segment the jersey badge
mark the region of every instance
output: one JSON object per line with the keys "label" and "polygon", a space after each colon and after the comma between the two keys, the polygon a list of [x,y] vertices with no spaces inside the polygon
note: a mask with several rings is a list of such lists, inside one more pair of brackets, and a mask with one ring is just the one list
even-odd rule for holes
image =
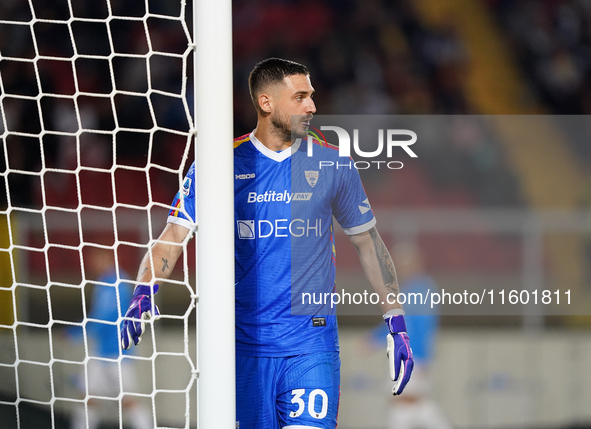
{"label": "jersey badge", "polygon": [[305,171],[305,176],[307,181],[312,188],[316,185],[319,177],[319,171],[315,171],[309,170],[310,171]]}
{"label": "jersey badge", "polygon": [[183,194],[186,196],[188,196],[190,192],[191,182],[192,184],[192,179],[190,178],[186,178],[183,184]]}

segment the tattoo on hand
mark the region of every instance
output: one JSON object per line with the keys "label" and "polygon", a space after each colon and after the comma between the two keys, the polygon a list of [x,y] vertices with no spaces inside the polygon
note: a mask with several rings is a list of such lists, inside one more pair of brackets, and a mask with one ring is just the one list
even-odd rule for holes
{"label": "tattoo on hand", "polygon": [[169,269],[168,262],[168,260],[163,258],[162,259],[163,263],[162,272],[165,272],[166,269]]}
{"label": "tattoo on hand", "polygon": [[386,289],[390,292],[398,294],[399,290],[396,272],[390,255],[386,247],[376,229],[372,228],[369,232],[374,245],[380,268],[382,276]]}

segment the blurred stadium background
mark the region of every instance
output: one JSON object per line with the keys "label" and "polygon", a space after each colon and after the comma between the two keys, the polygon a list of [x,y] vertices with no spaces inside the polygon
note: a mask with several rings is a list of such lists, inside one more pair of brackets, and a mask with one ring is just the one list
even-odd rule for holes
{"label": "blurred stadium background", "polygon": [[[540,308],[504,315],[443,315],[435,355],[432,393],[456,428],[558,428],[591,426],[591,305],[591,136],[588,119],[591,112],[591,0],[235,0],[234,5],[234,104],[235,136],[251,132],[256,119],[248,93],[247,77],[255,62],[273,55],[302,62],[310,68],[318,114],[447,115],[446,131],[421,134],[414,148],[419,156],[397,171],[360,171],[386,245],[411,241],[419,245],[425,256],[426,270],[443,289],[462,290],[476,284],[487,288],[573,290],[583,307],[557,314]],[[340,318],[343,368],[339,428],[383,428],[389,398],[384,352],[364,345],[369,331],[380,321],[377,316],[345,314]],[[73,95],[75,79],[80,90],[105,94],[114,88],[145,93],[149,87],[178,93],[181,80],[179,61],[156,55],[150,60],[151,80],[149,85],[144,60],[113,58],[113,81],[107,60],[79,60],[77,77],[64,62],[44,60],[38,63],[43,91]],[[118,233],[131,241],[147,244],[145,174],[123,169],[115,174],[114,190],[109,175],[87,172],[80,179],[82,202],[78,199],[74,174],[45,173],[47,201],[59,207],[77,208],[81,203],[112,207],[114,191],[118,201],[137,206],[138,210],[118,209]],[[38,96],[39,90],[31,63],[4,60],[0,57],[3,113],[12,130],[41,130],[71,130],[74,110],[66,103],[45,96],[40,120],[37,105],[7,94]],[[70,140],[54,135],[44,136],[40,150],[39,140],[12,135],[1,140],[0,167],[39,172],[42,166],[65,168],[77,162]],[[16,279],[12,279],[5,252],[0,254],[0,287],[7,288],[16,280],[41,285],[56,281],[82,282],[78,256],[62,249],[48,248],[49,274],[42,252],[21,252]],[[116,156],[125,165],[145,167],[149,155],[163,166],[178,166],[185,144],[183,136],[162,132],[154,136],[154,150],[148,155],[147,135],[121,132],[116,137]],[[0,176],[0,210],[6,210],[8,188],[13,207],[38,208],[42,205],[40,176],[13,173]],[[337,238],[337,284],[351,291],[367,289],[354,249],[341,233]],[[166,52],[184,53],[188,44],[177,22],[149,19],[150,41]],[[146,54],[148,46],[143,28],[133,21],[113,20],[110,25],[119,52]],[[62,25],[38,24],[35,29],[40,52],[68,58],[73,54],[69,36]],[[17,288],[18,319],[45,324],[49,318],[46,291]],[[33,58],[31,33],[18,26],[0,24],[0,52],[2,56]],[[147,104],[138,97],[116,98],[118,121],[124,127],[146,129],[153,126]],[[111,137],[87,135],[82,142],[81,163],[109,169],[113,159]],[[89,54],[109,55],[103,23],[73,26],[78,50]],[[52,316],[75,322],[82,317],[81,293],[52,286]],[[91,210],[82,210],[84,242],[114,243],[113,223]],[[180,101],[153,96],[158,125],[172,129],[189,130]],[[112,109],[101,98],[79,100],[88,128],[114,129]],[[75,217],[57,215],[47,223],[49,243],[80,244]],[[18,240],[41,249],[45,239],[40,218],[25,216],[16,220]],[[168,204],[178,188],[177,178],[156,169],[150,172],[153,200]],[[71,16],[67,0],[30,0],[37,18],[66,20]],[[105,0],[71,0],[75,16],[105,18],[108,14]],[[1,1],[0,20],[29,20],[32,14],[26,1]],[[183,314],[188,296],[162,287],[159,306],[164,312]],[[13,322],[11,291],[0,290],[0,343]],[[146,14],[145,2],[110,0],[114,15],[141,17]],[[144,249],[120,248],[120,266],[134,274]],[[150,13],[178,16],[180,6],[176,0],[149,0]],[[0,211],[0,249],[9,247],[5,215]],[[171,320],[160,327],[171,340],[181,334]],[[542,115],[523,130],[506,114],[527,125],[530,115]],[[32,427],[48,427],[41,413]],[[162,213],[156,213],[156,231],[164,224]],[[32,383],[29,391],[47,389]],[[46,353],[31,346],[29,353]],[[166,417],[175,425],[173,410]],[[67,428],[67,415],[60,422]]]}

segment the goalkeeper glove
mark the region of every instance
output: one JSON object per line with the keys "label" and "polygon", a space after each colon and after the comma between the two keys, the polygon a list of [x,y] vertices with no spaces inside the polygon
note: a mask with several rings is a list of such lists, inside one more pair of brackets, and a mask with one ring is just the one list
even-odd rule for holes
{"label": "goalkeeper glove", "polygon": [[[400,314],[401,310],[394,310],[384,315],[384,319],[388,327],[390,332],[387,336],[387,354],[389,361],[389,368],[391,380],[395,382],[392,391],[393,396],[401,394],[410,379],[414,364],[409,338],[406,332],[406,327],[403,313]],[[399,313],[396,315],[390,315],[390,313]]]}
{"label": "goalkeeper glove", "polygon": [[[141,336],[145,330],[145,320],[149,320],[152,316],[152,310],[155,316],[161,315],[158,308],[152,301],[152,289],[150,286],[140,285],[135,288],[129,308],[125,315],[126,320],[123,320],[120,333],[121,345],[122,349],[126,350],[130,348],[132,340],[135,345],[139,344],[141,340]],[[158,286],[156,283],[153,288],[153,295],[157,294]],[[132,319],[137,320],[128,320],[127,318]]]}

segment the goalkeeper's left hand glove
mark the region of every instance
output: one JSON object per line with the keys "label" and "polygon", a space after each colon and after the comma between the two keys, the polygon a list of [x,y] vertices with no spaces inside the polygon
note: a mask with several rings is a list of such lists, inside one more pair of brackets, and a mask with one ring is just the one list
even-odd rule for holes
{"label": "goalkeeper's left hand glove", "polygon": [[[400,314],[401,310],[395,310],[384,315],[384,319],[388,327],[390,332],[387,337],[387,354],[389,361],[390,378],[395,382],[392,391],[393,396],[401,394],[410,379],[414,364],[411,347],[410,346],[410,340],[406,332],[406,327],[403,314]],[[400,313],[397,315],[388,315],[391,313]]]}
{"label": "goalkeeper's left hand glove", "polygon": [[[158,284],[153,285],[153,295],[151,286],[139,285],[135,288],[129,308],[124,316],[127,320],[123,320],[120,333],[121,345],[122,349],[126,350],[130,348],[132,341],[136,345],[140,344],[141,336],[145,330],[145,320],[149,320],[153,315],[157,317],[160,313],[157,306],[152,303],[152,297],[158,292]],[[138,320],[128,320],[127,318],[136,319]]]}

